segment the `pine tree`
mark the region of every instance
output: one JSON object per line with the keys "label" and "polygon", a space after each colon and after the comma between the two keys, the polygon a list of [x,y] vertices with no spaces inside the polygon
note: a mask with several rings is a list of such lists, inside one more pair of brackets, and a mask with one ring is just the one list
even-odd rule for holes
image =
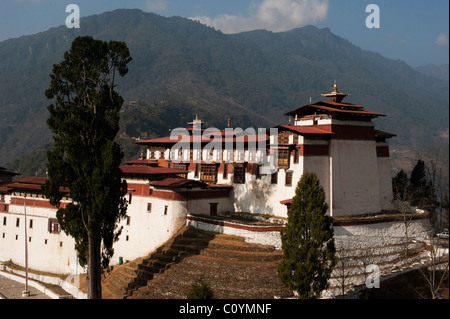
{"label": "pine tree", "polygon": [[420,205],[424,200],[427,183],[424,161],[419,159],[416,164],[411,173],[410,180],[410,193],[412,196],[411,204],[415,206]]}
{"label": "pine tree", "polygon": [[434,190],[434,186],[427,176],[426,172],[427,168],[423,160],[419,159],[416,164],[411,173],[410,180],[410,184],[411,204],[431,211],[435,209],[438,205],[436,195]]}
{"label": "pine tree", "polygon": [[402,168],[396,175],[392,180],[393,195],[395,199],[400,200],[405,200],[408,198],[409,186],[409,179],[407,174]]}
{"label": "pine tree", "polygon": [[[101,299],[101,269],[107,266],[113,254],[113,243],[117,240],[121,230],[117,223],[126,216],[126,201],[124,197],[127,190],[126,182],[122,182],[122,173],[119,167],[123,156],[120,146],[114,141],[119,129],[119,112],[124,101],[114,89],[116,72],[123,77],[128,71],[126,65],[131,59],[126,43],[113,41],[105,42],[86,36],[75,38],[70,49],[65,53],[63,62],[53,65],[50,85],[45,93],[47,98],[55,101],[48,108],[50,114],[47,123],[53,134],[54,148],[47,153],[48,164],[47,168],[49,181],[42,187],[51,204],[57,206],[57,217],[63,231],[74,238],[79,262],[83,266],[88,265],[88,299]],[[61,187],[69,187],[72,203],[64,207],[60,205],[62,197]]]}
{"label": "pine tree", "polygon": [[283,254],[283,258],[277,269],[279,277],[286,287],[297,292],[299,298],[319,298],[322,291],[328,287],[328,280],[336,263],[335,250],[331,217],[326,216],[328,208],[325,193],[315,173],[305,172],[297,185],[295,196],[288,214],[288,220],[286,228],[281,235]]}

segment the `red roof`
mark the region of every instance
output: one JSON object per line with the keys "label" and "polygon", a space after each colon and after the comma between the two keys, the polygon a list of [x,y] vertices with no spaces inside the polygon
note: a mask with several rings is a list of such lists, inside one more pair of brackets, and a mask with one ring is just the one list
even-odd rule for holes
{"label": "red roof", "polygon": [[150,185],[154,186],[165,187],[181,187],[189,185],[203,187],[207,185],[207,184],[200,181],[191,180],[182,178],[166,178],[166,179],[159,181],[150,182]]}
{"label": "red roof", "polygon": [[143,159],[138,159],[136,160],[127,161],[126,164],[129,165],[137,165],[152,166],[156,166],[158,165],[158,161],[157,160]]}
{"label": "red roof", "polygon": [[34,190],[41,191],[41,185],[35,184],[17,183],[11,183],[4,186],[12,190],[16,189],[19,190]]}
{"label": "red roof", "polygon": [[279,128],[285,128],[289,130],[294,131],[301,134],[312,134],[331,135],[335,133],[328,131],[326,131],[317,127],[305,126],[284,125],[280,125],[276,127]]}
{"label": "red roof", "polygon": [[[43,186],[48,179],[49,178],[43,177],[24,177],[26,178],[19,179],[9,184],[3,186],[5,187],[1,190],[3,191],[8,190],[22,190],[41,191],[42,189],[42,184]],[[68,187],[60,187],[60,192],[63,193],[68,194],[70,191]]]}
{"label": "red roof", "polygon": [[341,103],[330,101],[319,101],[321,102],[317,102],[316,104],[318,103],[332,106],[337,107],[354,108],[359,108],[363,109],[363,106],[361,106],[349,103]]}
{"label": "red roof", "polygon": [[327,113],[336,113],[358,115],[365,115],[373,117],[382,116],[386,116],[386,114],[364,110],[361,106],[351,104],[341,103],[326,101],[321,101],[314,104],[309,104],[284,114],[288,116],[301,115],[299,116],[311,114],[312,112],[323,111]]}
{"label": "red roof", "polygon": [[26,177],[19,179],[15,180],[15,183],[21,183],[36,184],[41,185],[45,184],[45,182],[49,179],[46,177]]}
{"label": "red roof", "polygon": [[288,205],[292,203],[293,202],[293,198],[289,199],[287,199],[285,200],[279,202],[284,205]]}
{"label": "red roof", "polygon": [[162,167],[156,166],[130,165],[123,165],[125,166],[120,166],[120,168],[124,174],[139,174],[144,175],[165,174],[180,174],[187,173],[187,171],[171,168]]}
{"label": "red roof", "polygon": [[337,113],[347,113],[364,115],[381,116],[386,116],[386,115],[381,113],[364,110],[355,110],[343,109],[339,109],[332,107],[325,106],[315,104],[317,105],[313,105],[313,107],[320,109]]}
{"label": "red roof", "polygon": [[[120,168],[124,174],[156,175],[166,174],[167,175],[183,174],[187,173],[187,171],[171,168],[155,166],[151,166],[143,165],[142,164],[148,162],[147,160],[138,160],[129,162],[136,162],[141,163],[141,165],[128,165],[120,166]],[[17,190],[21,190],[42,191],[41,187],[49,179],[46,177],[24,177],[26,178],[19,179],[9,184],[3,185],[0,191],[4,192],[17,189]],[[61,187],[60,190],[61,193],[69,193],[69,187]]]}
{"label": "red roof", "polygon": [[0,193],[4,193],[9,191],[10,190],[12,189],[10,188],[9,188],[6,186],[0,186]]}
{"label": "red roof", "polygon": [[164,137],[146,140],[138,141],[134,142],[137,144],[146,144],[150,143],[155,144],[165,144],[169,143],[170,144],[174,144],[180,141],[181,140],[181,136],[180,136],[177,138],[172,139],[172,138],[168,136],[169,137]]}
{"label": "red roof", "polygon": [[212,133],[211,134],[182,136],[183,135],[173,136],[169,136],[158,138],[146,140],[138,141],[134,142],[137,144],[175,144],[179,142],[194,143],[194,142],[201,143],[208,143],[212,142],[227,143],[233,142],[234,143],[239,142],[250,143],[254,142],[267,141],[269,140],[269,136],[265,134],[256,134],[250,135],[243,133],[227,131],[219,131],[220,137]]}

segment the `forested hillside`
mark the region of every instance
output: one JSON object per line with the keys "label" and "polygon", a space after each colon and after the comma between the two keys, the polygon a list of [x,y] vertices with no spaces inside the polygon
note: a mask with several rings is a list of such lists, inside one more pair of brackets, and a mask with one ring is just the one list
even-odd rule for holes
{"label": "forested hillside", "polygon": [[129,65],[129,72],[118,84],[117,89],[127,102],[122,111],[120,141],[124,147],[127,160],[140,152],[131,138],[146,138],[167,135],[170,128],[184,126],[197,114],[212,127],[224,128],[229,117],[234,127],[266,127],[289,122],[284,113],[308,103],[323,99],[319,94],[331,92],[334,79],[338,81],[340,91],[351,94],[345,101],[362,105],[371,110],[386,113],[388,117],[377,120],[377,128],[398,134],[392,143],[412,149],[434,139],[448,138],[448,82],[418,72],[403,62],[386,59],[379,54],[362,50],[348,41],[333,34],[331,30],[309,26],[287,32],[275,33],[260,30],[232,35],[227,35],[194,21],[178,17],[167,18],[137,10],[118,10],[81,19],[81,29],[69,29],[63,26],[33,35],[0,42],[0,164],[28,175],[42,175],[45,165],[45,149],[52,140],[46,124],[48,100],[44,96],[53,64],[61,61],[72,40],[79,35],[90,35],[97,39],[126,41],[134,60]]}

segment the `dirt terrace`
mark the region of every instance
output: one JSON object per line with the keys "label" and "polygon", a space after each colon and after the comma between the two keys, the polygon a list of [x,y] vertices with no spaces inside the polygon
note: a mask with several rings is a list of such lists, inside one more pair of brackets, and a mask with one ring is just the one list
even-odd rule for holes
{"label": "dirt terrace", "polygon": [[[163,254],[175,255],[181,252],[182,258],[176,262],[166,261],[166,269],[159,268],[159,272],[154,272],[151,278],[145,284],[141,283],[136,289],[127,294],[126,299],[182,299],[186,298],[194,283],[201,279],[207,281],[214,293],[216,298],[241,299],[267,299],[292,297],[292,292],[284,287],[277,275],[276,268],[282,256],[282,252],[270,246],[246,243],[243,238],[221,234],[214,234],[190,228],[188,234],[168,244],[152,256]],[[124,277],[125,269],[129,273],[132,268],[145,271],[149,271],[154,263],[151,256],[137,264],[121,265],[123,269],[115,269],[104,281],[104,298],[117,298],[123,290],[116,289],[115,295],[108,281],[115,281],[121,273]],[[158,264],[162,258],[159,256]]]}

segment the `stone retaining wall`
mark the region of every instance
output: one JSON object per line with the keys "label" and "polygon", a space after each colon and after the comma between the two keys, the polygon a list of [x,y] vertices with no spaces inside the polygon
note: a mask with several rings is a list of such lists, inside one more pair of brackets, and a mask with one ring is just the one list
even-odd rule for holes
{"label": "stone retaining wall", "polygon": [[[397,244],[403,242],[405,238],[405,228],[404,224],[401,220],[383,219],[380,218],[376,219],[363,219],[348,221],[333,222],[334,235],[336,240],[346,241],[346,249],[358,249],[376,246],[385,246],[391,244]],[[285,226],[277,224],[263,223],[253,223],[245,221],[229,220],[225,218],[216,218],[205,216],[187,215],[187,225],[208,231],[233,235],[244,237],[247,242],[271,245],[281,249],[281,243],[280,232]],[[408,239],[423,240],[428,237],[428,234],[431,228],[427,218],[424,216],[410,221],[408,228]]]}

